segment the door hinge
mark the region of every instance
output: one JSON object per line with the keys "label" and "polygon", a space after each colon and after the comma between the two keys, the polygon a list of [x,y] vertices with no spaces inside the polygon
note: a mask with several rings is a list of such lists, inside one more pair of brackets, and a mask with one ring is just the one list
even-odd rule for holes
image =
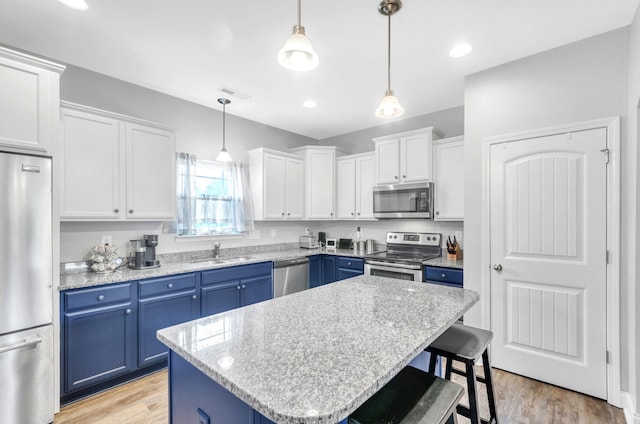
{"label": "door hinge", "polygon": [[608,164],[610,160],[610,150],[607,148],[603,149],[601,149],[600,152],[604,153],[606,158],[605,160],[605,164]]}
{"label": "door hinge", "polygon": [[606,363],[609,364],[611,363],[611,356],[610,351],[607,350],[606,353]]}
{"label": "door hinge", "polygon": [[607,249],[605,257],[606,263],[607,264],[609,264],[609,257],[610,255],[608,250]]}

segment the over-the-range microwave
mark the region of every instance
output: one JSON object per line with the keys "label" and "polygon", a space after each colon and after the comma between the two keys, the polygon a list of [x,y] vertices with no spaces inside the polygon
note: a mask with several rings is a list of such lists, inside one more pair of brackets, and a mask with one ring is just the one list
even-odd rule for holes
{"label": "over-the-range microwave", "polygon": [[388,185],[373,186],[373,214],[375,218],[432,218],[433,214],[433,183],[428,182],[420,183]]}

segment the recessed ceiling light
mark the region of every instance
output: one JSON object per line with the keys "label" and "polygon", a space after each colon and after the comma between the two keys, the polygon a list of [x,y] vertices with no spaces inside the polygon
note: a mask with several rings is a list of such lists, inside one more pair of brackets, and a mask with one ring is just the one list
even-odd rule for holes
{"label": "recessed ceiling light", "polygon": [[450,56],[455,58],[462,57],[468,54],[472,51],[472,46],[468,44],[464,43],[463,43],[456,45],[449,53]]}
{"label": "recessed ceiling light", "polygon": [[317,103],[316,101],[312,99],[307,99],[303,104],[304,107],[309,108],[315,108],[317,107]]}
{"label": "recessed ceiling light", "polygon": [[86,1],[84,0],[59,0],[57,1],[64,5],[75,10],[78,10],[83,11],[88,9],[88,5]]}

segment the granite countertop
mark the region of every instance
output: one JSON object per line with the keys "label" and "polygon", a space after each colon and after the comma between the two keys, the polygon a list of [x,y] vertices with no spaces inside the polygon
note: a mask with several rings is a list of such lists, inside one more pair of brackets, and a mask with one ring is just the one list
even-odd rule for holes
{"label": "granite countertop", "polygon": [[[189,252],[176,254],[174,261],[161,261],[161,267],[142,270],[135,270],[124,267],[108,274],[100,274],[92,272],[61,274],[59,290],[63,291],[72,289],[165,276],[225,267],[270,261],[298,258],[320,254],[365,258],[365,253],[355,253],[350,249],[337,249],[333,251],[327,251],[323,249],[311,249],[293,248],[293,249],[243,254],[236,256],[223,256],[219,259],[226,261],[221,263],[215,263],[208,261],[190,262],[194,259],[189,257]],[[453,261],[447,260],[445,256],[423,262],[427,265],[463,269],[463,260]]]}
{"label": "granite countertop", "polygon": [[211,378],[268,418],[280,423],[335,423],[346,417],[384,385],[479,299],[478,294],[468,290],[381,277],[360,276],[160,330],[157,334],[159,340]]}

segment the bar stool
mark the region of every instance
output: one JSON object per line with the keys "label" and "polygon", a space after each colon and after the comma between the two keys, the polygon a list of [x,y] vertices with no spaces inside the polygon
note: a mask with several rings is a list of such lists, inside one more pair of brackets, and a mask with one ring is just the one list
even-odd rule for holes
{"label": "bar stool", "polygon": [[[429,346],[425,350],[431,353],[429,368],[430,372],[435,369],[437,356],[447,358],[445,377],[449,381],[453,373],[466,377],[469,402],[469,407],[462,405],[457,405],[457,413],[470,419],[472,424],[497,424],[498,422],[492,376],[488,355],[488,347],[493,335],[491,331],[468,326],[459,323],[455,323]],[[490,415],[489,419],[481,419],[478,406],[476,381],[484,383],[486,388]],[[476,375],[474,365],[481,356],[482,358],[484,373],[484,378]],[[465,367],[464,371],[452,367],[452,361],[458,361],[464,363]]]}
{"label": "bar stool", "polygon": [[464,393],[464,387],[413,367],[407,366],[398,373],[394,378],[349,416],[348,424],[437,424],[450,423],[457,424],[456,407]]}

